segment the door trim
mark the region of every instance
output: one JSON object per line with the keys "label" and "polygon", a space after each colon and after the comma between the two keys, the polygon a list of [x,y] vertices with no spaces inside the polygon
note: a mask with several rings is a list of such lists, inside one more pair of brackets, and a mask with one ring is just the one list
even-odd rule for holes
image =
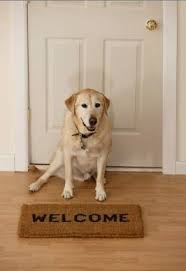
{"label": "door trim", "polygon": [[27,32],[27,1],[14,1],[14,25],[15,59],[15,105],[15,171],[28,171],[29,157],[29,138],[28,115],[28,109],[29,105],[28,96],[29,98],[28,89],[28,55]]}
{"label": "door trim", "polygon": [[[164,174],[176,174],[176,97],[177,87],[176,82],[177,76],[176,71],[177,73],[177,1],[163,1],[163,77],[163,114],[162,118],[163,122],[162,131],[162,170]],[[14,28],[15,36],[15,55],[16,59],[15,63],[16,69],[15,73],[16,75],[16,91],[15,136],[15,171],[27,171],[29,163],[29,142],[28,138],[29,134],[28,115],[29,102],[28,83],[28,42],[27,44],[28,24],[27,1],[14,1],[15,29]]]}
{"label": "door trim", "polygon": [[177,1],[163,1],[163,63],[163,111],[162,122],[163,120],[162,131],[163,134],[162,139],[162,158],[163,174],[176,174],[176,145],[177,141],[176,136],[176,128],[177,130],[176,121],[176,105],[177,83],[177,11]]}

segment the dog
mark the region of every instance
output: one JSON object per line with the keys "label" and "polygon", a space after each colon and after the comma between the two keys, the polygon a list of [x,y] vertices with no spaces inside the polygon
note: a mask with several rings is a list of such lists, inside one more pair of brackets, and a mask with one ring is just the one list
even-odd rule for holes
{"label": "dog", "polygon": [[65,116],[64,124],[62,130],[62,134],[60,142],[54,157],[46,172],[36,181],[29,186],[29,190],[33,192],[39,190],[43,184],[47,183],[50,176],[56,175],[65,179],[65,186],[62,195],[65,199],[69,199],[73,197],[74,180],[84,181],[93,176],[96,181],[96,185],[95,189],[96,193],[95,199],[99,201],[104,201],[106,198],[106,194],[104,186],[105,182],[105,178],[104,177],[108,155],[111,149],[112,140],[111,125],[107,112],[111,101],[103,94],[93,89],[82,89],[70,96],[65,102],[68,110]]}

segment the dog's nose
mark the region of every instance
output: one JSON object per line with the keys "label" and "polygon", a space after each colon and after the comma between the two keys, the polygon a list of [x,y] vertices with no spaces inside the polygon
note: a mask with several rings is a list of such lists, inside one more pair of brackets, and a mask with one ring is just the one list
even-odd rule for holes
{"label": "dog's nose", "polygon": [[90,116],[89,122],[90,126],[95,126],[97,122],[97,119],[96,118],[92,116],[91,118]]}

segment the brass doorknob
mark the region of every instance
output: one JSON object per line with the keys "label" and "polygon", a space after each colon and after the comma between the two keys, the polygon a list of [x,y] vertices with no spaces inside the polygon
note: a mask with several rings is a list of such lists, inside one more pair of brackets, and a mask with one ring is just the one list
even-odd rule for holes
{"label": "brass doorknob", "polygon": [[147,29],[151,31],[155,30],[158,26],[158,24],[154,19],[151,19],[147,20],[147,21],[145,25]]}

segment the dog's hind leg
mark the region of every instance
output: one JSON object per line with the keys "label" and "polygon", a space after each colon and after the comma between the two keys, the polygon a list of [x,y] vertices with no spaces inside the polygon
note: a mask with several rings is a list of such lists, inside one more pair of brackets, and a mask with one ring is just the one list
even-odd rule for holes
{"label": "dog's hind leg", "polygon": [[36,181],[30,184],[29,187],[29,191],[34,192],[39,190],[43,184],[47,183],[48,180],[50,176],[54,175],[59,168],[63,166],[64,163],[63,158],[63,152],[59,147],[55,154],[55,156],[45,173]]}

